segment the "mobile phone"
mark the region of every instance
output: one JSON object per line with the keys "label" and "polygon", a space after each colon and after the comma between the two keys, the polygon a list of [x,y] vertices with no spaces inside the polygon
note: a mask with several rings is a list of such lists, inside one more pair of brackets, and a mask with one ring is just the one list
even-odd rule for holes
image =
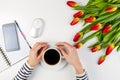
{"label": "mobile phone", "polygon": [[5,47],[7,52],[19,50],[20,49],[18,37],[17,29],[15,23],[8,23],[10,24],[5,24],[2,26],[4,39]]}

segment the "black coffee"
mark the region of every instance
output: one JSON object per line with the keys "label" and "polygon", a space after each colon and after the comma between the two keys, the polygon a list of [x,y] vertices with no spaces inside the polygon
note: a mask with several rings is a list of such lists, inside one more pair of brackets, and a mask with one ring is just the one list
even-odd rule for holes
{"label": "black coffee", "polygon": [[45,62],[51,65],[53,65],[59,62],[60,58],[60,56],[58,52],[59,51],[57,51],[54,49],[50,49],[46,51],[44,57]]}

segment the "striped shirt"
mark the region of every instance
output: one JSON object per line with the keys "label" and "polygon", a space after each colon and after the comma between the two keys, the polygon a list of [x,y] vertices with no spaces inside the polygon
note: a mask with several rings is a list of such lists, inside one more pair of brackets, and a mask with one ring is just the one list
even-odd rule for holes
{"label": "striped shirt", "polygon": [[[28,63],[26,62],[18,72],[16,76],[15,75],[14,80],[27,80],[28,76],[29,77],[33,70],[33,67],[30,67]],[[86,72],[85,70],[83,74],[77,74],[76,76],[76,80],[88,80],[88,77]]]}

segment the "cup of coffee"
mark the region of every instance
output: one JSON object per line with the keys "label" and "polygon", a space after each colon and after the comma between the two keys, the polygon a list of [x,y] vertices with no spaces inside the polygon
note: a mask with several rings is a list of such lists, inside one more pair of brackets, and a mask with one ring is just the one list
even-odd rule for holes
{"label": "cup of coffee", "polygon": [[44,63],[48,65],[53,66],[59,64],[61,62],[62,56],[60,52],[57,48],[53,47],[49,47],[51,48],[46,49],[42,57]]}

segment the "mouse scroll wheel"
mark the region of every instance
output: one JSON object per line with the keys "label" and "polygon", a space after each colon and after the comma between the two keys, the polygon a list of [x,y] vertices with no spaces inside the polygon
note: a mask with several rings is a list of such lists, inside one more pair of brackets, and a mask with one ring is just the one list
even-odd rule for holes
{"label": "mouse scroll wheel", "polygon": [[32,26],[36,28],[39,28],[44,26],[44,20],[41,18],[38,18],[34,19]]}

